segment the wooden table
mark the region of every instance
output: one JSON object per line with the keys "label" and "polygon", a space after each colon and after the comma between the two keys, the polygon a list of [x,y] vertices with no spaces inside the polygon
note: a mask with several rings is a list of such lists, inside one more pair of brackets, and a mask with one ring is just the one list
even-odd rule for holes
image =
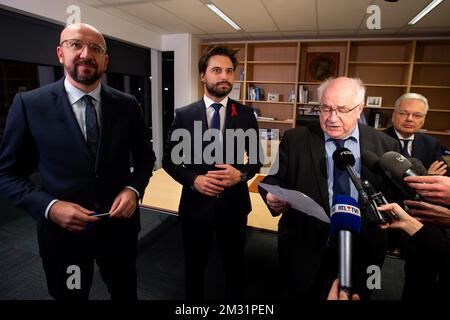
{"label": "wooden table", "polygon": [[[181,194],[182,186],[168,175],[162,168],[153,172],[153,175],[145,191],[145,194],[141,206],[169,214],[178,214],[178,207]],[[272,217],[265,203],[257,192],[250,192],[251,203],[253,208],[248,217],[248,226],[269,231],[276,232],[278,228],[278,223],[279,217]],[[255,177],[247,183],[252,186],[251,190],[255,191],[257,182]]]}

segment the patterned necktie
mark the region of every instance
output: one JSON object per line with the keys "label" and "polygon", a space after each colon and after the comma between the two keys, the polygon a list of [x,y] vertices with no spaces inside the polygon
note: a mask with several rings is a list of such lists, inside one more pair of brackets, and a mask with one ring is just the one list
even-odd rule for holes
{"label": "patterned necktie", "polygon": [[[343,195],[350,196],[350,187],[349,176],[346,170],[341,170],[335,165],[334,164],[333,175],[333,198],[337,195]],[[345,140],[338,139],[334,139],[334,143],[335,143],[337,149],[344,147]]]}
{"label": "patterned necktie", "polygon": [[85,114],[86,136],[86,140],[90,151],[94,159],[96,159],[97,152],[99,139],[99,130],[96,111],[92,101],[92,97],[86,94],[83,98],[86,104]]}
{"label": "patterned necktie", "polygon": [[399,139],[403,142],[403,146],[401,150],[401,154],[406,157],[410,157],[409,150],[408,151],[409,144],[411,140],[409,140]]}

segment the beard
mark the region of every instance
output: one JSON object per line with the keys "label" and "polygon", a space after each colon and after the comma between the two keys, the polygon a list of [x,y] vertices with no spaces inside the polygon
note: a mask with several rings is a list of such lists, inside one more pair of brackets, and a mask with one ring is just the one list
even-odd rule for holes
{"label": "beard", "polygon": [[[81,60],[81,59],[77,61],[72,65],[73,66],[67,67],[67,72],[69,73],[73,80],[81,84],[87,85],[91,85],[93,84],[101,78],[103,74],[103,71],[99,71],[98,66],[98,65],[91,60]],[[86,74],[86,73],[83,74],[79,72],[79,66],[83,66],[82,65],[88,66],[92,68],[94,68],[94,72],[90,74]]]}
{"label": "beard", "polygon": [[[206,90],[213,96],[218,98],[222,98],[226,96],[231,92],[232,88],[232,84],[227,81],[223,81],[215,84],[209,83],[210,82],[206,82]],[[229,87],[227,88],[221,88],[218,86],[225,83],[229,85]]]}

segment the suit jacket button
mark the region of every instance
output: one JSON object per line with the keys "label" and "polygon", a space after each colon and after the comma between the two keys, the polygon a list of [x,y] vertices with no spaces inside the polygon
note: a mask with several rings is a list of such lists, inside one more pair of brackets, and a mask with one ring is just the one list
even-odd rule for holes
{"label": "suit jacket button", "polygon": [[94,177],[97,179],[101,178],[100,177],[100,175],[98,174]]}

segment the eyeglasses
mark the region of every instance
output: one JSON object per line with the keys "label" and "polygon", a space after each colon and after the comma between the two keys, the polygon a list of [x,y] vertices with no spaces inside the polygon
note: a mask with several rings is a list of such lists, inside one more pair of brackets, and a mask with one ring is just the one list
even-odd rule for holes
{"label": "eyeglasses", "polygon": [[319,107],[319,111],[324,114],[330,114],[334,111],[339,115],[345,115],[349,113],[361,105],[362,104],[359,104],[352,108],[350,108],[346,106],[342,106],[335,109],[331,108],[330,106],[324,105],[320,105]]}
{"label": "eyeglasses", "polygon": [[106,48],[98,44],[94,43],[90,43],[88,44],[80,40],[76,39],[68,39],[61,42],[60,45],[61,46],[65,43],[67,43],[67,46],[72,52],[77,53],[83,51],[87,44],[89,50],[95,55],[99,56],[105,54],[106,52]]}
{"label": "eyeglasses", "polygon": [[427,115],[419,112],[410,113],[406,111],[403,110],[399,111],[395,111],[400,117],[404,118],[408,118],[411,114],[414,119],[419,120],[421,119]]}

